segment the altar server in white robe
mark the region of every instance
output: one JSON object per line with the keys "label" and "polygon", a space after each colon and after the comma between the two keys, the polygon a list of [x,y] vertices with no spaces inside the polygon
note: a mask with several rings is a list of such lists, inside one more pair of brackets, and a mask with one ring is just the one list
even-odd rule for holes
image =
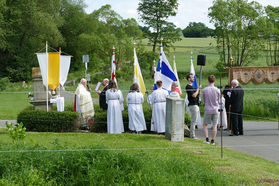
{"label": "altar server in white robe", "polygon": [[146,130],[146,124],[142,107],[142,103],[144,102],[144,98],[143,94],[139,91],[139,87],[137,83],[135,83],[130,87],[130,91],[126,98],[126,102],[128,106],[129,125],[129,129],[133,132],[134,131],[138,133],[138,134],[142,132],[144,130]]}
{"label": "altar server in white robe", "polygon": [[[223,129],[227,129],[227,115],[225,105],[225,99],[223,94],[222,92],[222,97],[221,101],[222,101],[220,104],[219,108],[223,110],[222,113],[222,123]],[[220,128],[220,115],[219,113],[218,124],[218,128]]]}
{"label": "altar server in white robe", "polygon": [[108,105],[107,118],[107,132],[110,133],[120,133],[124,132],[123,120],[122,115],[122,111],[124,110],[123,103],[124,100],[123,97],[122,93],[119,89],[118,91],[116,83],[114,80],[110,80],[109,83],[109,88],[106,92],[106,101]]}
{"label": "altar server in white robe", "polygon": [[150,100],[153,109],[152,110],[152,117],[154,121],[154,128],[151,128],[151,130],[156,132],[159,133],[164,133],[165,131],[166,104],[166,99],[169,94],[167,90],[162,89],[162,81],[160,80],[156,82],[157,89],[151,93]]}

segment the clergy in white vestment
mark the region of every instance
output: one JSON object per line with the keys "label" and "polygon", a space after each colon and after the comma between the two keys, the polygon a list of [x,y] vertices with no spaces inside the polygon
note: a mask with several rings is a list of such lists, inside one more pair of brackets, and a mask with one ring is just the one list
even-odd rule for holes
{"label": "clergy in white vestment", "polygon": [[79,85],[78,86],[75,92],[76,100],[77,98],[76,102],[79,105],[74,107],[79,108],[79,112],[81,115],[81,116],[85,123],[86,122],[90,119],[92,119],[94,115],[94,110],[92,98],[90,92],[86,90],[87,83],[86,79],[82,78]]}
{"label": "clergy in white vestment", "polygon": [[115,81],[110,79],[108,87],[109,88],[106,92],[106,101],[108,105],[107,116],[107,132],[110,133],[120,133],[124,132],[124,128],[122,115],[123,105],[123,100],[124,102],[123,96],[121,91],[117,89],[117,86]]}
{"label": "clergy in white vestment", "polygon": [[165,131],[166,110],[166,99],[168,95],[169,95],[167,90],[162,89],[162,81],[160,80],[156,82],[157,89],[151,93],[150,100],[152,107],[152,117],[154,121],[154,128],[151,128],[151,131],[154,131],[158,133],[164,133]]}
{"label": "clergy in white vestment", "polygon": [[129,125],[129,129],[133,132],[141,133],[144,130],[146,130],[146,124],[143,111],[142,104],[144,102],[144,98],[143,94],[139,91],[139,87],[137,83],[135,83],[130,87],[130,91],[128,94],[126,98],[126,102],[128,106]]}

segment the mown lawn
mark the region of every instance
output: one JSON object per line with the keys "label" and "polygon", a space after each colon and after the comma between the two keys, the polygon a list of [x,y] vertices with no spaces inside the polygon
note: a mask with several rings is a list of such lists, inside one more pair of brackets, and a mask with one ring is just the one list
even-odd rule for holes
{"label": "mown lawn", "polygon": [[[107,134],[85,133],[39,133],[33,132],[27,133],[27,138],[22,142],[14,144],[3,129],[0,135],[0,183],[7,185],[16,183],[20,184],[65,185],[236,185],[279,184],[279,164],[267,161],[263,159],[247,155],[227,149],[224,150],[224,158],[220,159],[220,150],[219,146],[211,146],[204,143],[186,138],[184,142],[171,142],[161,135],[144,135],[122,134],[117,135]],[[43,151],[35,151],[39,149]],[[20,152],[17,150],[25,150]]]}

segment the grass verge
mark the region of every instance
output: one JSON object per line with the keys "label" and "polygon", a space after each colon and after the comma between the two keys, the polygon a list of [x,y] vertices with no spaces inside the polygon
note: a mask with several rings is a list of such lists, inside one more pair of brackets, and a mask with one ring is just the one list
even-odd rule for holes
{"label": "grass verge", "polygon": [[[279,184],[279,165],[269,161],[227,149],[225,149],[223,159],[220,158],[220,148],[217,146],[211,146],[198,141],[185,138],[185,142],[179,142],[173,143],[166,139],[161,135],[144,135],[122,134],[118,135],[89,133],[27,133],[26,139],[21,143],[13,144],[5,131],[2,131],[0,137],[1,151],[20,150],[36,150],[40,149],[46,151],[14,152],[0,152],[0,183],[11,184],[20,183],[24,184],[79,185],[238,185]],[[69,149],[66,151],[60,151],[62,149]],[[49,151],[50,149],[59,151]]]}

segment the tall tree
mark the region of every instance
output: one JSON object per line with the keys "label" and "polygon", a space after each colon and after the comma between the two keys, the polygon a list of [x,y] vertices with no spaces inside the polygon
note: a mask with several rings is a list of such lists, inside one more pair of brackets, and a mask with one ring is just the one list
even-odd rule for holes
{"label": "tall tree", "polygon": [[175,29],[177,27],[172,23],[167,21],[167,19],[171,16],[175,16],[178,7],[178,3],[177,0],[140,0],[138,7],[138,13],[140,16],[141,21],[148,27],[148,31],[146,32],[146,36],[149,40],[153,47],[153,52],[155,52],[157,44],[160,43],[160,38],[164,38],[164,45],[169,46],[167,45],[172,45],[172,43],[181,39],[180,37],[179,30]]}
{"label": "tall tree", "polygon": [[213,6],[209,8],[209,16],[214,24],[216,28],[217,39],[217,43],[221,58],[226,66],[228,65],[230,56],[233,56],[235,66],[241,66],[249,64],[253,59],[257,58],[257,52],[254,52],[260,50],[263,46],[261,39],[259,38],[261,23],[261,18],[263,14],[262,9],[259,3],[255,2],[250,2],[249,4],[247,0],[213,0]]}
{"label": "tall tree", "polygon": [[265,30],[263,30],[262,34],[267,43],[266,48],[267,46],[267,54],[266,61],[269,66],[274,66],[279,65],[279,7],[278,7],[269,6],[265,7],[266,18],[265,21],[265,27],[262,28]]}
{"label": "tall tree", "polygon": [[65,41],[62,46],[63,51],[65,51],[73,56],[71,66],[71,70],[76,70],[80,69],[83,65],[82,64],[81,56],[86,53],[80,52],[80,48],[78,45],[80,41],[80,40],[79,36],[84,33],[88,31],[88,25],[90,24],[88,20],[88,16],[85,12],[84,9],[85,5],[84,5],[83,1],[75,0],[61,0],[61,7],[59,13],[63,22],[62,26],[59,29]]}
{"label": "tall tree", "polygon": [[47,39],[52,46],[56,46],[64,40],[58,29],[62,22],[59,16],[60,1],[52,0],[48,1],[34,0],[23,1],[19,0],[6,0],[6,9],[4,12],[3,16],[6,28],[5,38],[6,42],[6,46],[4,49],[0,49],[0,77],[7,76],[13,81],[29,80],[31,77],[31,68],[38,65],[34,53],[43,47]]}
{"label": "tall tree", "polygon": [[6,5],[5,0],[0,0],[0,49],[1,49],[5,48],[6,44],[5,37],[5,25],[4,16],[3,16],[5,12],[6,8]]}

